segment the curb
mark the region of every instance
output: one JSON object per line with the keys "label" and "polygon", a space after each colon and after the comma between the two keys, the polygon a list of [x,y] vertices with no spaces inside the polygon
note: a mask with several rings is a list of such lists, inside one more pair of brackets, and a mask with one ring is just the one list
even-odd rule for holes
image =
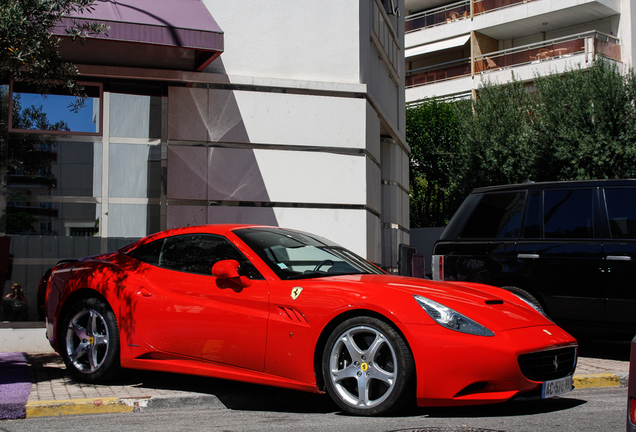
{"label": "curb", "polygon": [[38,401],[28,402],[26,406],[26,418],[34,417],[57,416],[65,415],[88,414],[118,413],[131,412],[135,409],[128,405],[116,397],[111,397],[107,398],[78,399],[60,400]]}
{"label": "curb", "polygon": [[597,374],[577,375],[573,376],[574,387],[577,389],[597,388],[612,387],[621,387],[622,383],[621,379],[618,375],[610,373],[601,373]]}

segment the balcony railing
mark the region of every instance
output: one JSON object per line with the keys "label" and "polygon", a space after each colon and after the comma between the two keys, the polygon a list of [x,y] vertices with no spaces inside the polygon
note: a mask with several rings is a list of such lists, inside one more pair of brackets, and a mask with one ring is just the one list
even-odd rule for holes
{"label": "balcony railing", "polygon": [[407,32],[424,28],[431,27],[469,17],[470,13],[470,0],[465,0],[459,2],[422,12],[405,17],[405,31]]}
{"label": "balcony railing", "polygon": [[537,0],[474,0],[474,14],[477,15],[483,13],[490,12],[495,10],[504,8],[522,3],[526,3]]}
{"label": "balcony railing", "polygon": [[509,49],[489,53],[475,57],[475,73],[505,68],[527,64],[535,64],[552,59],[568,57],[583,53],[590,55],[591,60],[595,53],[620,62],[620,49],[619,40],[615,37],[598,32],[587,32],[575,35]]}
{"label": "balcony railing", "polygon": [[465,58],[459,60],[412,70],[407,73],[406,80],[406,87],[412,87],[450,79],[471,75],[470,66],[470,58]]}

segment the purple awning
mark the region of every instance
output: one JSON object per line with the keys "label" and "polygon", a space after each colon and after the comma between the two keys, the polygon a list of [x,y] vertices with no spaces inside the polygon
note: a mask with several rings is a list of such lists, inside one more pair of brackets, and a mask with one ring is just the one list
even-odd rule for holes
{"label": "purple awning", "polygon": [[65,35],[65,29],[71,25],[73,20],[87,20],[101,22],[111,27],[108,31],[91,39],[126,42],[195,50],[198,60],[196,69],[201,70],[223,51],[223,32],[201,0],[98,0],[93,4],[94,10],[64,18],[52,33],[59,35]]}

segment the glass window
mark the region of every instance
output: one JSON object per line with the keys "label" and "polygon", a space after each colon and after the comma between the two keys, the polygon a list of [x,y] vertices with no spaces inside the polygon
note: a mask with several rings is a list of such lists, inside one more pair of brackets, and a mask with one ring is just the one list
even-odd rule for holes
{"label": "glass window", "polygon": [[136,248],[128,253],[127,255],[133,258],[146,263],[157,266],[159,262],[159,260],[161,249],[164,243],[165,239],[161,239],[141,246]]}
{"label": "glass window", "polygon": [[225,238],[218,236],[206,234],[193,234],[167,238],[163,246],[159,259],[159,266],[170,269],[199,274],[211,275],[212,266],[219,261],[229,259],[238,261],[240,266],[239,274],[254,279],[262,279],[261,275],[243,255]]}
{"label": "glass window", "polygon": [[82,100],[76,96],[71,96],[62,89],[58,92],[43,95],[25,83],[14,82],[12,95],[11,124],[11,130],[26,131],[38,131],[91,134],[95,135],[100,133],[101,115],[101,86],[83,83],[86,99]]}
{"label": "glass window", "polygon": [[593,197],[591,189],[575,189],[573,190],[549,190],[544,192],[544,212],[543,217],[545,238],[593,238],[594,234],[593,229]]}
{"label": "glass window", "polygon": [[518,238],[520,235],[521,220],[525,198],[525,192],[519,192],[515,193],[504,193],[488,194],[484,196],[477,206],[461,233],[460,238]]}
{"label": "glass window", "polygon": [[610,188],[604,190],[611,233],[612,238],[619,239],[636,239],[636,188]]}
{"label": "glass window", "polygon": [[349,251],[325,239],[316,237],[302,232],[284,229],[249,228],[233,231],[242,240],[282,279],[293,279],[310,278],[348,274],[385,274],[380,269]]}
{"label": "glass window", "polygon": [[529,193],[524,222],[523,233],[523,238],[541,238],[541,191],[533,191]]}
{"label": "glass window", "polygon": [[6,234],[33,235],[79,236],[90,236],[95,235],[99,228],[99,222],[96,215],[96,204],[90,203],[84,203],[39,201],[40,197],[12,195],[7,201],[6,212],[3,218],[6,222]]}

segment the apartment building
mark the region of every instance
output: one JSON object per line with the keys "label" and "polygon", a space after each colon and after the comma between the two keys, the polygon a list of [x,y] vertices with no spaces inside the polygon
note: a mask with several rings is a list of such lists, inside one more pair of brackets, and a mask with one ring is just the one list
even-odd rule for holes
{"label": "apartment building", "polygon": [[516,79],[531,82],[536,75],[559,73],[575,68],[588,68],[595,57],[601,56],[626,68],[633,68],[636,45],[634,27],[636,23],[636,6],[631,0],[464,0],[460,1],[430,0],[406,0],[405,38],[406,86],[406,104],[430,97],[451,98],[471,97],[483,82],[507,82],[514,75]]}

